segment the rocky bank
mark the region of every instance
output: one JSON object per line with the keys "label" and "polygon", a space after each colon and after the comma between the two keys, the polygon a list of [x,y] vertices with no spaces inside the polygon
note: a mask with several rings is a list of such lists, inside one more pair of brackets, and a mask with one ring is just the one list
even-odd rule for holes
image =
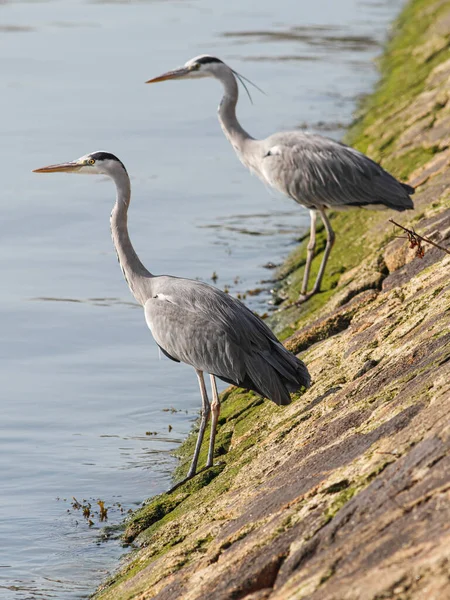
{"label": "rocky bank", "polygon": [[[339,600],[442,600],[450,596],[450,255],[426,244],[423,259],[387,220],[392,218],[446,247],[450,247],[450,0],[411,0],[404,9],[380,63],[381,80],[373,95],[366,100],[346,140],[371,156],[402,179],[417,187],[414,210],[407,214],[359,210],[332,215],[337,238],[322,293],[300,308],[288,306],[298,296],[305,254],[304,243],[297,248],[278,272],[278,300],[282,309],[271,318],[271,324],[292,352],[300,352],[313,377],[313,387],[282,409],[251,394],[230,387],[224,394],[216,449],[217,465],[171,493],[152,499],[130,518],[123,538],[137,547],[123,566],[95,595],[96,600],[154,599]],[[180,473],[186,468],[195,441],[192,435],[182,447]]]}

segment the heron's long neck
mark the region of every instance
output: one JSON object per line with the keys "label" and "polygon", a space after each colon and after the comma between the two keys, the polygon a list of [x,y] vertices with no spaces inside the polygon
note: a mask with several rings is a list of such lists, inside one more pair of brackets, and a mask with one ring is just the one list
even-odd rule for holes
{"label": "heron's long neck", "polygon": [[218,110],[219,120],[222,128],[227,138],[233,146],[239,157],[243,162],[246,146],[254,140],[242,127],[238,121],[236,115],[236,106],[238,98],[238,85],[234,75],[227,67],[215,75],[221,82],[224,88],[224,94]]}
{"label": "heron's long neck", "polygon": [[127,222],[127,215],[131,197],[130,181],[125,169],[114,176],[117,192],[116,202],[111,214],[110,222],[112,238],[123,273],[133,295],[140,304],[144,304],[148,298],[148,293],[145,292],[148,290],[148,279],[154,276],[145,268],[135,251],[129,237]]}

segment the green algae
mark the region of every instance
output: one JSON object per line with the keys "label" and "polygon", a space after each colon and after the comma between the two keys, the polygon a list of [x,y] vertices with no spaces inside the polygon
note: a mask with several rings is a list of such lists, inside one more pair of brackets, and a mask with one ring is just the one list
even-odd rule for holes
{"label": "green algae", "polygon": [[384,461],[379,464],[367,475],[359,478],[353,483],[346,479],[341,481],[322,490],[322,494],[338,494],[327,508],[324,514],[324,519],[323,526],[328,523],[343,509],[352,498],[367,487],[373,480],[377,476],[381,473],[391,464],[401,456],[399,455],[392,459]]}
{"label": "green algae", "polygon": [[[350,129],[345,140],[367,153],[369,147],[379,152],[379,158],[393,160],[389,156],[389,147],[405,126],[401,115],[405,108],[424,90],[427,77],[436,66],[450,57],[450,51],[447,45],[427,60],[422,60],[411,51],[418,47],[427,40],[428,29],[448,10],[448,3],[436,3],[430,6],[429,0],[413,0],[407,4],[394,25],[395,34],[391,39],[379,61],[381,78],[374,92],[363,101],[358,111],[360,116]],[[390,128],[390,140],[388,145],[371,127],[381,120],[388,121],[395,129]],[[402,160],[404,167],[409,168],[407,159]]]}
{"label": "green algae", "polygon": [[348,479],[345,479],[332,484],[324,489],[323,492],[325,494],[334,494],[346,489],[350,486],[350,483]]}

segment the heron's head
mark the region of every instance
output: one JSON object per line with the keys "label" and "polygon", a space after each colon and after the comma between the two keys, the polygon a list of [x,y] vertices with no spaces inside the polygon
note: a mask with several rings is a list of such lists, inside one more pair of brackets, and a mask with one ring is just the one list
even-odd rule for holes
{"label": "heron's head", "polygon": [[154,83],[172,79],[188,79],[208,77],[216,77],[225,71],[232,71],[224,62],[217,58],[209,55],[201,55],[186,62],[184,66],[167,72],[146,82],[147,83]]}
{"label": "heron's head", "polygon": [[201,55],[188,61],[184,66],[165,73],[146,82],[147,83],[154,83],[174,79],[189,79],[209,77],[214,77],[220,80],[226,85],[230,82],[230,78],[236,77],[244,87],[251,102],[252,100],[250,93],[245,82],[249,83],[261,92],[264,93],[257,85],[227,65],[222,61],[214,56],[206,55]]}
{"label": "heron's head", "polygon": [[86,174],[102,174],[112,177],[120,171],[126,171],[125,167],[121,161],[113,154],[105,152],[97,151],[83,156],[75,161],[52,165],[36,169],[32,172],[41,173],[47,173],[62,172]]}

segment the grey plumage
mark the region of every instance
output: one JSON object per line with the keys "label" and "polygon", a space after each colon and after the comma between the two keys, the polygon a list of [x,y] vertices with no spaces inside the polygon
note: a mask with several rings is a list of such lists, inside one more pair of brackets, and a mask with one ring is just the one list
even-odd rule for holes
{"label": "grey plumage", "polygon": [[288,404],[290,400],[289,392],[295,392],[302,386],[308,386],[310,381],[306,367],[279,342],[267,325],[238,300],[207,284],[193,280],[164,276],[152,278],[150,284],[152,296],[144,304],[146,321],[157,343],[170,358],[192,365],[195,369],[212,374],[227,382],[253,390],[280,405]]}
{"label": "grey plumage", "polygon": [[[206,55],[189,60],[183,67],[166,73],[149,81],[153,83],[170,79],[187,78],[214,77],[222,83],[224,92],[218,111],[219,121],[224,132],[242,163],[265,183],[310,209],[311,229],[301,293],[298,301],[304,301],[319,291],[328,258],[334,243],[334,233],[325,211],[329,208],[337,209],[354,207],[373,208],[389,208],[399,211],[414,208],[410,195],[414,193],[414,188],[398,181],[379,165],[363,154],[352,148],[323,136],[296,131],[277,133],[263,140],[254,139],[243,129],[236,116],[236,108],[238,97],[238,85],[235,77],[242,77],[221,61]],[[307,292],[308,279],[315,248],[315,227],[317,212],[321,216],[327,235],[327,244],[315,283],[311,291]]]}
{"label": "grey plumage", "polygon": [[[310,376],[304,363],[285,349],[265,323],[238,300],[211,286],[199,281],[168,276],[156,276],[146,269],[136,254],[128,234],[127,217],[131,196],[130,181],[124,165],[113,154],[96,152],[82,157],[76,161],[37,169],[36,172],[76,172],[108,175],[116,183],[117,197],[111,216],[111,231],[119,262],[126,280],[135,298],[144,308],[146,322],[163,353],[173,360],[193,366],[198,375],[202,399],[202,419],[195,451],[188,477],[195,474],[200,449],[209,413],[212,412],[211,435],[207,463],[207,467],[212,465],[215,431],[220,410],[220,406],[214,377],[254,391],[280,405],[290,404],[290,393],[310,385]],[[214,402],[210,406],[203,378],[204,371],[210,374]]]}
{"label": "grey plumage", "polygon": [[409,194],[415,193],[413,188],[399,182],[379,165],[360,152],[342,143],[317,135],[296,131],[275,134],[261,142],[263,158],[260,162],[260,176],[277,189],[310,209],[325,208],[363,207],[380,205],[400,211],[414,208]]}

